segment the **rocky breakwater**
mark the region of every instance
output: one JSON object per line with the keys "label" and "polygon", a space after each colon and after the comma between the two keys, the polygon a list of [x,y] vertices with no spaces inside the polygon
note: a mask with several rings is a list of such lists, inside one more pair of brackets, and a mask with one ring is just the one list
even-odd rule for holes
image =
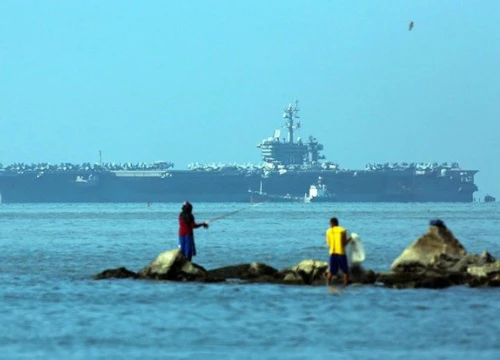
{"label": "rocky breakwater", "polygon": [[[325,276],[328,266],[326,262],[311,260],[305,260],[294,266],[280,270],[276,269],[271,266],[257,262],[229,266],[208,270],[187,260],[178,249],[162,253],[148,265],[136,273],[123,267],[106,270],[96,275],[94,279],[125,278],[175,281],[216,282],[237,281],[248,283],[258,283],[304,285],[325,285]],[[352,277],[353,283],[362,283],[367,284],[375,282],[376,274],[372,271],[366,271],[359,266],[352,269]]]}
{"label": "rocky breakwater", "polygon": [[[411,244],[391,265],[391,271],[376,273],[358,265],[351,268],[351,280],[352,284],[377,285],[395,288],[442,288],[454,285],[468,285],[472,287],[500,285],[500,261],[495,260],[487,251],[480,255],[467,253],[465,248],[441,220],[431,221],[428,231]],[[279,270],[268,265],[258,262],[228,266],[209,270],[188,261],[179,250],[170,250],[162,253],[148,265],[136,273],[123,267],[104,271],[96,275],[94,279],[125,278],[188,282],[229,282],[302,285],[324,285],[328,264],[322,261],[312,260],[305,260],[291,267]],[[339,284],[342,277],[338,277]]]}

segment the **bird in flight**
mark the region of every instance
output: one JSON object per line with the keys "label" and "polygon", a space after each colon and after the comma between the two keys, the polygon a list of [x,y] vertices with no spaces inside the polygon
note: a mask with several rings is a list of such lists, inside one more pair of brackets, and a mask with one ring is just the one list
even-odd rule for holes
{"label": "bird in flight", "polygon": [[409,31],[411,31],[413,29],[414,23],[412,20],[409,24]]}

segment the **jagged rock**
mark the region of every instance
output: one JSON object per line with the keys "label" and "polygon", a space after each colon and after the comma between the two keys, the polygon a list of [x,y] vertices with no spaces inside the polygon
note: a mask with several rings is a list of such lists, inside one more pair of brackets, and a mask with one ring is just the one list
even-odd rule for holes
{"label": "jagged rock", "polygon": [[98,274],[94,277],[94,279],[99,280],[103,279],[116,278],[137,278],[138,276],[139,275],[134,272],[129,270],[124,267],[119,267],[121,268],[113,269],[108,269]]}
{"label": "jagged rock", "polygon": [[396,272],[420,272],[430,268],[444,269],[454,266],[462,257],[466,255],[466,251],[464,247],[455,237],[451,231],[442,224],[442,226],[431,225],[427,233],[423,235],[409,246],[399,257],[395,259],[390,268]]}
{"label": "jagged rock", "polygon": [[449,269],[450,271],[461,272],[466,272],[468,267],[471,266],[478,266],[482,265],[480,256],[476,254],[468,254],[463,257],[457,262]]}
{"label": "jagged rock", "polygon": [[455,272],[466,272],[468,267],[475,266],[482,266],[486,264],[491,263],[495,261],[495,259],[492,255],[485,251],[480,256],[476,254],[468,254],[463,257],[448,270]]}
{"label": "jagged rock", "polygon": [[182,254],[179,249],[168,251],[162,253],[153,261],[147,266],[138,272],[140,278],[144,278],[160,280],[189,281],[204,281],[207,277],[207,273],[204,268],[196,264],[189,262]]}
{"label": "jagged rock", "polygon": [[491,263],[495,262],[496,261],[495,257],[488,252],[484,250],[480,257],[484,264]]}
{"label": "jagged rock", "polygon": [[438,270],[446,270],[451,269],[459,260],[460,262],[461,257],[454,255],[455,256],[451,256],[448,254],[440,254],[435,257],[435,260],[433,264],[429,264],[429,268],[435,269]]}
{"label": "jagged rock", "polygon": [[467,273],[474,277],[485,278],[492,278],[497,275],[500,274],[500,260],[490,263],[488,263],[482,266],[469,266],[467,269]]}
{"label": "jagged rock", "polygon": [[301,276],[305,284],[312,284],[319,281],[325,281],[325,275],[328,268],[328,264],[326,262],[309,259],[302,261],[298,264],[289,269],[294,272]]}

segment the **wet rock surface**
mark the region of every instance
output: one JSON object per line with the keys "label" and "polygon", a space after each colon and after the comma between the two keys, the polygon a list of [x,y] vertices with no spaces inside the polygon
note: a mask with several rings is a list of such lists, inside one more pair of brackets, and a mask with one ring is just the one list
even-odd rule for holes
{"label": "wet rock surface", "polygon": [[391,266],[391,272],[378,274],[376,283],[395,288],[444,288],[449,286],[466,284],[472,287],[481,286],[495,286],[495,275],[500,274],[498,262],[489,252],[484,252],[480,255],[476,254],[467,254],[466,249],[441,220],[431,221],[428,231],[411,244],[394,261]]}
{"label": "wet rock surface", "polygon": [[420,272],[429,268],[435,268],[446,269],[456,264],[466,253],[465,248],[447,227],[443,225],[437,226],[433,225],[429,226],[429,230],[406,248],[399,257],[395,259],[390,268],[396,272]]}
{"label": "wet rock surface", "polygon": [[[432,223],[428,231],[416,240],[395,259],[389,271],[377,273],[357,265],[350,268],[350,280],[352,284],[378,285],[396,289],[413,288],[427,288],[438,289],[458,285],[467,285],[471,287],[500,286],[500,262],[487,252],[480,254],[467,254],[465,247],[441,221]],[[291,267],[279,270],[269,265],[257,262],[227,266],[209,270],[187,260],[178,249],[161,253],[155,260],[136,273],[123,267],[106,270],[96,275],[94,279],[127,278],[171,281],[220,282],[235,280],[247,283],[302,285],[325,285],[328,266],[327,262],[310,259],[306,259]],[[340,273],[332,283],[341,285],[342,277]]]}
{"label": "wet rock surface", "polygon": [[94,277],[96,280],[114,278],[137,278],[138,274],[125,268],[126,267],[121,267],[119,268],[106,270],[98,274]]}
{"label": "wet rock surface", "polygon": [[163,252],[153,261],[148,265],[139,271],[138,276],[141,278],[159,280],[184,281],[202,281],[206,280],[207,274],[206,270],[202,267],[196,264],[189,262],[182,254],[179,249]]}

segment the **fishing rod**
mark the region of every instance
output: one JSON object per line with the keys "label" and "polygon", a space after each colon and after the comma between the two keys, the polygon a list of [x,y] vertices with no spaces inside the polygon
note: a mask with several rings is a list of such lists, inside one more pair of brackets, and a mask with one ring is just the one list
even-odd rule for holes
{"label": "fishing rod", "polygon": [[255,206],[259,205],[263,203],[268,202],[266,201],[264,202],[262,202],[250,205],[231,212],[227,213],[211,219],[207,221],[207,223],[211,223],[218,220],[223,219],[230,216]]}

